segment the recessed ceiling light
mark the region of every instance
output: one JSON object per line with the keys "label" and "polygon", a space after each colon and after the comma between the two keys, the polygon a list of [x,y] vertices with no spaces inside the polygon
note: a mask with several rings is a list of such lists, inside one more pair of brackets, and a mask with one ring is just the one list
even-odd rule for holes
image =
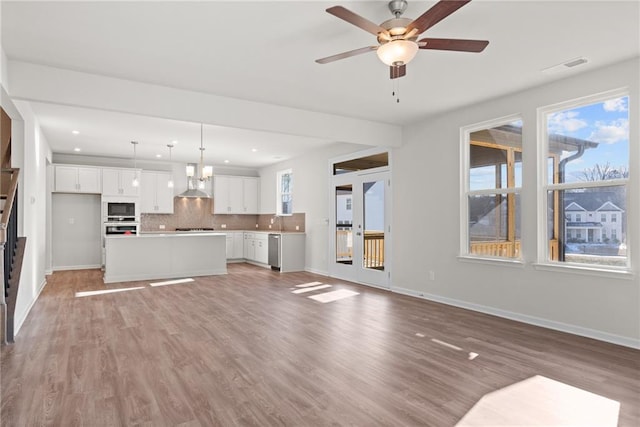
{"label": "recessed ceiling light", "polygon": [[252,148],[251,150],[252,152],[256,152],[259,150],[256,148]]}
{"label": "recessed ceiling light", "polygon": [[228,160],[224,160],[224,163],[228,163],[231,161]]}
{"label": "recessed ceiling light", "polygon": [[177,140],[173,140],[172,139],[171,144],[175,144],[174,145],[179,143],[179,141]]}
{"label": "recessed ceiling light", "polygon": [[280,160],[278,159],[282,159],[282,156],[273,156],[273,159]]}
{"label": "recessed ceiling light", "polygon": [[73,150],[76,152],[80,152],[82,150],[78,147],[75,147]]}
{"label": "recessed ceiling light", "polygon": [[163,156],[160,154],[156,154],[156,158],[160,158]]}
{"label": "recessed ceiling light", "polygon": [[78,130],[72,130],[72,134],[77,135],[80,133]]}

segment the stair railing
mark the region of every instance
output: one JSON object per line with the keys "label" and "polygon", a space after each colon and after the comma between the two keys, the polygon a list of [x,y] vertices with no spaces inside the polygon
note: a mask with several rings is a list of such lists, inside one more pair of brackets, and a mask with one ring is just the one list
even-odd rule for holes
{"label": "stair railing", "polygon": [[4,336],[5,343],[7,338],[7,301],[9,280],[11,273],[13,258],[18,240],[18,211],[17,198],[19,169],[12,168],[0,170],[0,188],[6,191],[6,197],[0,218],[0,251],[3,259],[0,265],[0,271],[3,282],[2,291],[0,297],[0,305],[2,309]]}

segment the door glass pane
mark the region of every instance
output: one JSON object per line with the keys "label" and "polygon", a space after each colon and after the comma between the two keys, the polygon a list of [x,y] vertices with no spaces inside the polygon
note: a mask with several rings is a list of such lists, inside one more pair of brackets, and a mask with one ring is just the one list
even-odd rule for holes
{"label": "door glass pane", "polygon": [[336,222],[336,262],[351,265],[353,262],[353,222],[352,199],[353,192],[351,184],[336,187],[335,198],[336,196]]}
{"label": "door glass pane", "polygon": [[364,216],[363,220],[364,226],[363,263],[364,268],[380,270],[384,270],[384,226],[385,222],[384,213],[384,197],[385,183],[383,179],[379,181],[369,182],[363,182],[363,212]]}

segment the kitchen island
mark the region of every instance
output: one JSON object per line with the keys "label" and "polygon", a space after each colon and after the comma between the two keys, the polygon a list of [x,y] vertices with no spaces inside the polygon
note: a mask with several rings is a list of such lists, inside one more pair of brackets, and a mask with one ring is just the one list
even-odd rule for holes
{"label": "kitchen island", "polygon": [[129,281],[164,279],[226,274],[226,233],[212,233],[160,233],[133,235],[117,235],[105,237],[105,262],[104,283],[111,283]]}

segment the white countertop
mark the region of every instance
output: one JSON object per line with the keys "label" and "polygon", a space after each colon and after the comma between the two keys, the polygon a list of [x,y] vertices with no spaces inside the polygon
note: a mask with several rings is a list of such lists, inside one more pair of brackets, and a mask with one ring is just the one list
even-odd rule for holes
{"label": "white countertop", "polygon": [[[299,231],[289,231],[267,230],[233,230],[221,229],[221,230],[201,232],[187,232],[165,231],[143,231],[139,232],[139,236],[166,235],[171,236],[175,236],[179,235],[183,236],[200,235],[225,235],[228,233],[241,233],[248,232],[246,233],[267,234],[306,234],[305,232]],[[120,237],[132,237],[130,236],[126,236],[114,235]]]}
{"label": "white countertop", "polygon": [[140,238],[147,238],[170,237],[201,237],[222,236],[226,236],[226,233],[216,232],[170,232],[142,232],[136,236],[135,234],[129,235],[106,235],[105,237],[109,239]]}

